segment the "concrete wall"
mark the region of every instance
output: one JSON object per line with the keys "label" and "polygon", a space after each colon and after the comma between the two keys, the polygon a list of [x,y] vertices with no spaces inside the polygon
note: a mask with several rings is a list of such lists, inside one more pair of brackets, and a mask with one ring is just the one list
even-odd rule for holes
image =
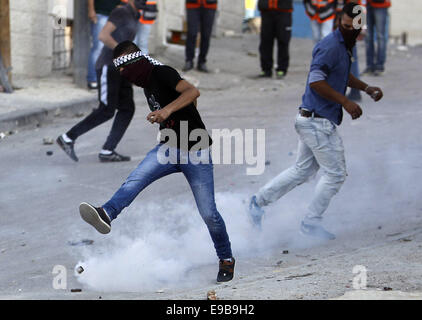
{"label": "concrete wall", "polygon": [[10,0],[10,21],[11,43],[11,58],[13,79],[16,80],[34,77],[42,77],[51,74],[52,58],[52,19],[48,14],[48,0],[42,0],[32,1],[24,0]]}
{"label": "concrete wall", "polygon": [[408,38],[409,44],[422,44],[422,20],[421,16],[422,10],[422,0],[392,0],[392,7],[390,8],[391,26],[390,31],[392,36],[399,36],[404,32],[408,32]]}

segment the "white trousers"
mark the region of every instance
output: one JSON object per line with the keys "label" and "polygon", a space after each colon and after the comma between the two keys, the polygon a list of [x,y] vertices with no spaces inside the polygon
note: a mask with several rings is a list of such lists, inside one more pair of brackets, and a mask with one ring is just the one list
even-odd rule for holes
{"label": "white trousers", "polygon": [[[259,190],[256,196],[258,206],[265,206],[277,200],[297,186],[305,182],[315,175],[321,167],[323,170],[323,174],[317,185],[304,222],[313,223],[320,223],[322,219],[323,214],[326,210],[332,198],[339,190],[344,182],[347,175],[345,162],[343,142],[337,131],[336,127],[331,121],[321,118],[308,118],[298,115],[295,122],[295,128],[299,136],[299,140],[296,164],[281,173]],[[303,199],[309,198],[306,194]]]}

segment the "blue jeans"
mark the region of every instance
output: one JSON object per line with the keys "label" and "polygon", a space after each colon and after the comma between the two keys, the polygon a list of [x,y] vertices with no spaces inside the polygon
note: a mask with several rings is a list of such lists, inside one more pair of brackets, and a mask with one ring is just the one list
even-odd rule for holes
{"label": "blue jeans", "polygon": [[[366,58],[367,68],[374,71],[384,71],[384,66],[386,59],[387,46],[388,36],[387,28],[388,12],[388,8],[374,8],[368,5],[367,10],[367,24],[366,47]],[[375,32],[376,30],[376,35],[377,49],[375,53]]]}
{"label": "blue jeans", "polygon": [[[160,155],[160,148],[164,145],[160,144],[149,152],[145,158],[133,172],[129,176],[120,188],[108,202],[102,206],[111,218],[115,219],[125,207],[128,207],[140,192],[153,182],[165,176],[173,173],[182,172],[187,180],[193,193],[200,215],[206,224],[215,247],[217,255],[220,259],[227,259],[232,257],[231,246],[224,221],[216,207],[214,195],[214,189],[213,166],[211,158],[210,150],[197,151],[197,155],[201,155],[207,157],[208,163],[193,164],[190,158],[186,159],[189,153],[176,149],[172,149],[176,155],[179,163],[172,162],[165,164],[159,159]],[[181,161],[182,158],[187,161]]]}
{"label": "blue jeans", "polygon": [[332,198],[340,189],[344,182],[347,175],[343,144],[342,140],[337,131],[336,127],[331,121],[321,118],[308,118],[298,115],[295,122],[295,127],[299,137],[299,141],[297,157],[295,165],[287,169],[280,174],[260,189],[256,196],[258,206],[265,206],[275,201],[297,186],[302,184],[314,176],[321,167],[323,170],[323,174],[316,187],[314,195],[308,208],[308,211],[304,221],[309,224],[317,224],[321,223],[323,214],[326,210]]}
{"label": "blue jeans", "polygon": [[147,24],[139,23],[137,32],[135,40],[135,44],[141,49],[142,53],[147,55],[149,54],[148,43],[149,38],[151,30],[153,25],[151,24]]}
{"label": "blue jeans", "polygon": [[319,22],[315,20],[311,20],[311,25],[314,42],[317,43],[328,35],[333,31],[333,26],[334,22],[333,18],[322,23],[319,23]]}
{"label": "blue jeans", "polygon": [[91,21],[91,28],[92,46],[90,52],[88,63],[88,67],[87,82],[97,82],[97,76],[95,68],[95,65],[98,58],[104,45],[98,38],[99,34],[105,25],[108,19],[108,16],[100,14],[97,14],[97,23],[95,24]]}

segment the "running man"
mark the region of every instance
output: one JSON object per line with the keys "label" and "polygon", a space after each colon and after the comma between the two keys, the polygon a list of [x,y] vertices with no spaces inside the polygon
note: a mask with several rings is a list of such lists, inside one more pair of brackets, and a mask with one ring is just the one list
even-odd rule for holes
{"label": "running man", "polygon": [[98,89],[99,107],[81,121],[74,126],[67,132],[59,136],[56,140],[58,144],[73,161],[78,161],[74,148],[75,140],[82,135],[114,117],[112,128],[98,156],[101,162],[109,162],[130,161],[130,157],[119,154],[115,151],[116,147],[123,137],[133,117],[135,110],[135,104],[133,98],[133,91],[131,83],[120,76],[119,72],[115,68],[113,64],[113,49],[122,41],[134,39],[138,28],[139,10],[144,7],[146,0],[129,0],[127,4],[119,6],[112,11],[108,20],[104,27],[100,33],[99,39],[105,44],[96,63],[96,68],[98,83]]}
{"label": "running man", "polygon": [[[213,168],[209,146],[213,143],[207,131],[196,107],[196,99],[200,96],[199,90],[182,78],[176,70],[169,66],[163,65],[150,57],[143,54],[133,42],[126,41],[119,44],[114,51],[114,64],[124,78],[137,86],[142,87],[151,110],[147,117],[149,123],[159,123],[161,136],[159,144],[149,152],[145,158],[129,176],[112,198],[101,207],[95,207],[87,203],[81,203],[80,208],[81,217],[101,233],[105,234],[111,232],[111,222],[118,217],[124,208],[129,206],[141,191],[156,180],[170,174],[179,172],[183,173],[191,188],[200,214],[207,226],[219,260],[218,282],[230,281],[233,277],[234,272],[235,260],[232,256],[231,246],[224,221],[216,207],[214,195],[214,187]],[[183,132],[190,136],[200,137],[196,141],[186,140],[186,136]]]}
{"label": "running man", "polygon": [[298,153],[295,165],[284,171],[260,189],[258,193],[251,198],[249,209],[249,213],[255,225],[261,226],[261,220],[264,213],[263,207],[275,201],[297,186],[305,182],[321,168],[324,172],[316,187],[315,193],[308,209],[307,215],[300,225],[302,233],[326,239],[335,239],[335,235],[325,230],[321,224],[323,214],[326,210],[332,198],[340,189],[346,178],[346,167],[343,143],[336,129],[336,125],[341,125],[343,113],[342,107],[350,114],[353,120],[358,118],[363,114],[360,106],[346,97],[345,93],[347,86],[361,90],[371,96],[377,102],[384,96],[380,88],[370,86],[355,77],[350,73],[352,58],[352,51],[361,28],[355,28],[356,17],[363,12],[353,9],[359,4],[353,3],[347,3],[343,9],[339,28],[323,39],[315,46],[305,93],[295,123],[295,127],[299,137]]}

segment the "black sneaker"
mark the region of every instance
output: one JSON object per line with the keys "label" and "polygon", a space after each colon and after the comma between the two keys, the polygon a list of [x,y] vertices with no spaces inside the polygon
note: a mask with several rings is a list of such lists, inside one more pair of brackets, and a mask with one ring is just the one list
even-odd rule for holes
{"label": "black sneaker", "polygon": [[207,67],[206,63],[199,63],[197,67],[197,70],[204,73],[209,73],[209,71]]}
{"label": "black sneaker", "polygon": [[76,162],[78,162],[78,159],[74,151],[74,143],[73,141],[69,143],[65,142],[61,135],[59,136],[56,141],[57,143],[70,158]]}
{"label": "black sneaker", "polygon": [[287,73],[287,72],[279,70],[279,71],[276,72],[276,76],[278,80],[281,80],[285,78]]}
{"label": "black sneaker", "polygon": [[184,68],[182,69],[185,73],[186,72],[193,69],[194,67],[194,65],[192,61],[186,61],[185,64]]}
{"label": "black sneaker", "polygon": [[107,155],[100,153],[98,157],[99,157],[100,162],[118,162],[129,161],[132,159],[128,156],[125,156],[121,155],[114,151],[112,153]]}
{"label": "black sneaker", "polygon": [[268,70],[270,71],[263,71],[257,76],[255,77],[259,79],[264,78],[272,78],[272,71]]}
{"label": "black sneaker", "polygon": [[80,204],[79,209],[82,219],[91,225],[99,232],[103,234],[108,234],[111,230],[110,219],[106,213],[101,207],[97,208],[87,203],[84,202]]}
{"label": "black sneaker", "polygon": [[224,260],[220,260],[219,263],[219,271],[217,277],[217,281],[218,283],[223,282],[227,282],[233,279],[234,274],[235,260],[232,256],[231,261]]}
{"label": "black sneaker", "polygon": [[371,68],[367,68],[359,75],[364,76],[373,76],[374,74],[374,72],[375,70]]}

